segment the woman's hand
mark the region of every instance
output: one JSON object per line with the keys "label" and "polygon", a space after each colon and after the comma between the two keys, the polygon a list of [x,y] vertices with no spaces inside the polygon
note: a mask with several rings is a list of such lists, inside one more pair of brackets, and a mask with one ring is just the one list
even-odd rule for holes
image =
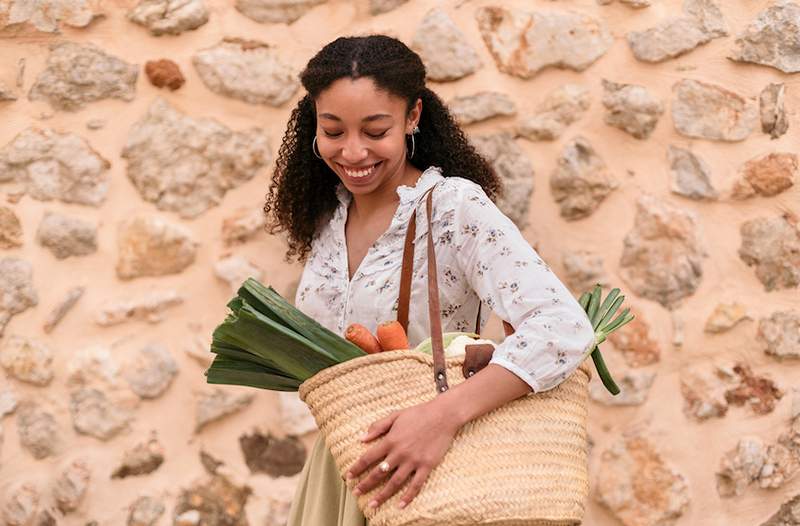
{"label": "woman's hand", "polygon": [[[370,448],[353,465],[347,473],[348,480],[357,477],[370,467],[374,465],[367,476],[356,486],[353,493],[357,496],[368,492],[383,482],[387,481],[384,487],[370,503],[370,507],[377,507],[395,494],[411,476],[411,482],[397,506],[402,508],[416,497],[433,469],[440,463],[451,445],[460,425],[452,413],[447,412],[443,404],[434,400],[402,410],[396,411],[371,425],[362,441],[367,442],[385,434],[384,440]],[[377,466],[383,461],[389,462],[390,470],[384,474]]]}

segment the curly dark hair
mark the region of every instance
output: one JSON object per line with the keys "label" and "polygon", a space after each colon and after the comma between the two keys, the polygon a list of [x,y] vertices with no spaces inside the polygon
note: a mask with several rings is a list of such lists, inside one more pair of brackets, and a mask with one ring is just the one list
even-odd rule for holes
{"label": "curly dark hair", "polygon": [[323,221],[338,205],[335,189],[340,180],[325,162],[315,156],[312,150],[312,141],[316,133],[316,114],[314,100],[336,80],[346,77],[352,78],[369,77],[378,87],[406,100],[406,117],[410,114],[416,99],[422,99],[422,109],[412,165],[422,171],[433,165],[441,168],[444,176],[458,176],[478,183],[492,200],[502,192],[498,178],[489,164],[472,146],[440,98],[425,86],[426,70],[420,57],[399,40],[383,35],[371,35],[362,37],[341,37],[323,47],[309,62],[299,78],[307,93],[292,111],[277,157],[271,184],[264,208],[269,234],[287,231],[289,248],[285,258],[288,263],[295,255],[301,263],[306,260],[315,234]]}

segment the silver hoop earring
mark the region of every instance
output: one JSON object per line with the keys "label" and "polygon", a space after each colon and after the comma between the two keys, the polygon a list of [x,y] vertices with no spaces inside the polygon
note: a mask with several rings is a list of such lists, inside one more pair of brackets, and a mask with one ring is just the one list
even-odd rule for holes
{"label": "silver hoop earring", "polygon": [[312,141],[312,151],[317,158],[322,159],[322,157],[318,152],[317,139],[316,135]]}
{"label": "silver hoop earring", "polygon": [[409,159],[413,158],[415,151],[415,140],[414,135],[420,132],[419,128],[416,125],[415,127],[410,135],[412,143],[411,153],[412,154],[408,156]]}

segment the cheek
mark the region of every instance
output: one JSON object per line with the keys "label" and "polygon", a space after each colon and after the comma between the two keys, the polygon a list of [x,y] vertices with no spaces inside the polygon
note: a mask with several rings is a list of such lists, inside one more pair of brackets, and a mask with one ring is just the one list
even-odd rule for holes
{"label": "cheek", "polygon": [[388,137],[380,141],[373,146],[373,151],[376,155],[387,158],[396,158],[405,155],[405,145],[402,138],[394,137]]}
{"label": "cheek", "polygon": [[338,148],[336,142],[323,136],[317,136],[317,149],[323,157],[329,157],[335,154]]}

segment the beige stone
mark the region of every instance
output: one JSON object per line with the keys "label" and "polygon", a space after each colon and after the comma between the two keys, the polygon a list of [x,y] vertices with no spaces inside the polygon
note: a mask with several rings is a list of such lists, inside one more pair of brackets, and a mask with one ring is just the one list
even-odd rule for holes
{"label": "beige stone", "polygon": [[265,222],[264,210],[259,206],[245,207],[238,209],[234,215],[225,218],[222,224],[221,231],[222,239],[226,246],[233,246],[245,243],[264,230]]}
{"label": "beige stone", "polygon": [[131,21],[144,26],[155,36],[166,34],[177,35],[185,31],[196,29],[208,22],[209,13],[204,0],[142,0],[126,14]]}
{"label": "beige stone", "polygon": [[603,79],[604,96],[602,102],[608,111],[604,118],[605,122],[626,132],[638,139],[645,139],[650,136],[664,110],[663,104],[649,93],[645,87],[637,85],[617,83]]}
{"label": "beige stone", "polygon": [[545,98],[536,108],[535,112],[531,115],[527,115],[520,118],[516,133],[526,138],[535,141],[545,140],[549,141],[557,139],[563,134],[567,127],[580,119],[590,107],[591,100],[589,91],[587,87],[579,84],[568,83],[563,85],[547,94]]}
{"label": "beige stone", "polygon": [[647,62],[660,62],[687,53],[698,46],[706,43],[713,39],[728,35],[724,18],[719,6],[711,0],[686,0],[683,5],[683,11],[682,16],[670,18],[653,27],[643,31],[634,31],[627,34],[628,43],[635,57],[640,60]]}
{"label": "beige stone", "polygon": [[634,228],[626,235],[620,264],[622,279],[639,295],[657,301],[667,308],[675,308],[684,298],[693,294],[697,288],[703,275],[703,259],[709,255],[703,246],[697,223],[697,214],[682,210],[673,205],[661,202],[648,194],[639,198]]}
{"label": "beige stone", "polygon": [[437,8],[428,12],[415,33],[411,46],[421,57],[425,65],[428,79],[439,81],[450,81],[459,79],[473,73],[483,65],[481,60],[462,32],[455,24],[445,11]]}
{"label": "beige stone", "polygon": [[768,5],[737,37],[734,44],[734,48],[729,56],[732,60],[755,63],[775,68],[785,73],[792,73],[800,71],[800,59],[797,52],[797,41],[800,36],[800,5],[790,0],[778,0]]}
{"label": "beige stone", "polygon": [[88,103],[108,98],[130,101],[134,99],[136,82],[138,75],[138,67],[106,53],[94,44],[80,44],[72,42],[64,42],[52,45],[46,68],[37,78],[28,95],[30,100],[46,100],[55,110],[76,111],[82,108]]}
{"label": "beige stone", "polygon": [[523,78],[530,78],[546,67],[568,68],[577,71],[583,71],[605,54],[612,42],[612,35],[603,21],[578,11],[562,11],[534,12],[495,6],[487,6],[476,9],[476,16],[483,40],[491,53],[500,71]]}
{"label": "beige stone", "polygon": [[0,207],[0,249],[8,249],[20,247],[23,245],[21,224],[13,210],[7,207]]}
{"label": "beige stone", "polygon": [[607,196],[619,186],[617,182],[603,160],[585,137],[578,136],[567,144],[563,149],[556,168],[550,178],[550,187],[554,200],[560,204],[561,216],[567,220],[577,220],[590,216]]}
{"label": "beige stone", "polygon": [[38,33],[59,33],[62,27],[85,28],[94,21],[105,17],[100,0],[47,0],[36,2],[31,2],[23,0],[4,0],[0,9],[0,35],[26,36]]}
{"label": "beige stone", "polygon": [[327,0],[236,0],[235,5],[236,9],[244,15],[258,22],[265,23],[291,23],[297,20],[315,6],[324,2]]}
{"label": "beige stone", "polygon": [[84,139],[73,133],[61,133],[47,129],[29,128],[16,135],[12,141],[0,149],[0,189],[4,183],[12,185],[13,193],[28,194],[35,199],[43,201],[58,200],[68,203],[75,203],[97,207],[105,200],[108,190],[108,172],[110,163],[91,147]]}
{"label": "beige stone", "polygon": [[448,108],[460,125],[465,125],[489,119],[498,116],[510,116],[516,114],[516,107],[513,101],[505,93],[487,91],[483,91],[472,95],[457,97],[448,102]]}
{"label": "beige stone", "polygon": [[192,58],[192,62],[202,81],[210,89],[218,94],[238,99],[253,104],[261,104],[280,106],[290,99],[298,89],[297,73],[283,60],[278,52],[262,42],[233,38],[226,38],[215,46],[198,51]]}
{"label": "beige stone", "polygon": [[696,200],[716,200],[719,194],[712,184],[710,168],[706,162],[687,149],[669,145],[667,152],[667,158],[670,168],[671,183],[670,188],[672,192]]}
{"label": "beige stone", "polygon": [[91,476],[91,471],[87,461],[83,459],[77,459],[69,464],[66,468],[61,471],[53,486],[53,496],[59,509],[63,512],[66,513],[76,510],[85,496],[87,492]]}
{"label": "beige stone", "polygon": [[182,226],[168,222],[162,218],[149,215],[141,214],[125,220],[118,226],[118,245],[119,255],[116,268],[117,274],[121,279],[130,279],[146,276],[156,276],[179,273],[194,262],[198,246],[189,230]]}
{"label": "beige stone", "polygon": [[800,259],[796,258],[800,250],[800,228],[795,217],[789,213],[782,216],[759,217],[746,221],[740,225],[741,243],[738,253],[741,259],[749,266],[755,266],[756,277],[761,281],[767,291],[785,288],[796,288],[800,283]]}
{"label": "beige stone", "polygon": [[785,101],[785,85],[781,83],[779,84],[772,83],[763,89],[759,97],[762,131],[769,134],[772,139],[776,139],[788,132],[789,124],[786,114]]}
{"label": "beige stone", "polygon": [[610,510],[613,515],[625,526],[643,526],[651,524],[671,524],[680,518],[686,511],[690,503],[689,490],[685,475],[679,472],[661,455],[653,442],[645,437],[636,435],[618,438],[602,454],[600,467],[597,472],[595,499]]}
{"label": "beige stone", "polygon": [[531,161],[509,133],[494,134],[471,137],[471,141],[475,146],[478,152],[491,163],[502,183],[504,188],[504,196],[497,200],[497,207],[516,224],[518,228],[523,229],[528,226],[528,212],[531,196],[534,190],[534,171]]}
{"label": "beige stone", "polygon": [[631,308],[631,313],[636,317],[621,328],[609,335],[608,339],[614,347],[622,352],[626,362],[631,367],[640,367],[659,362],[661,352],[658,343],[650,333],[650,326],[636,309]]}
{"label": "beige stone", "polygon": [[10,335],[0,342],[0,363],[9,375],[17,379],[34,385],[45,386],[49,384],[54,377],[53,364],[54,353],[49,347],[36,340],[14,335]]}
{"label": "beige stone", "polygon": [[737,302],[732,303],[721,303],[717,305],[707,320],[704,329],[706,333],[720,333],[725,332],[731,329],[740,322],[745,320],[752,319],[747,313],[745,307]]}
{"label": "beige stone", "polygon": [[147,112],[131,128],[121,155],[127,162],[127,175],[144,200],[155,203],[159,209],[175,212],[186,218],[195,218],[213,206],[220,204],[226,192],[244,183],[263,171],[272,159],[267,139],[262,129],[254,128],[240,132],[232,131],[214,119],[190,117],[180,112],[162,98],[157,98],[148,108]]}
{"label": "beige stone", "polygon": [[690,79],[684,79],[673,86],[674,99],[671,106],[673,122],[677,131],[687,137],[735,142],[744,140],[751,134],[758,120],[758,110],[755,102],[720,86]]}
{"label": "beige stone", "polygon": [[17,258],[2,258],[0,262],[0,296],[0,335],[2,335],[4,328],[13,316],[22,312],[38,304],[38,296],[32,285],[32,269],[30,263]]}

